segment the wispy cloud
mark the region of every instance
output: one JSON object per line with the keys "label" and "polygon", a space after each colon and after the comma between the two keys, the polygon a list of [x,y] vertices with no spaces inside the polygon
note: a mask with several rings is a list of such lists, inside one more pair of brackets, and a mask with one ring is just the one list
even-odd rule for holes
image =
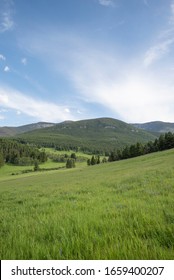
{"label": "wispy cloud", "polygon": [[0,114],[0,120],[4,120],[5,118],[6,117]]}
{"label": "wispy cloud", "polygon": [[4,72],[10,72],[10,68],[7,66],[4,67]]}
{"label": "wispy cloud", "polygon": [[34,117],[39,120],[56,122],[61,121],[68,119],[74,119],[74,116],[73,116],[68,108],[64,106],[60,106],[52,103],[50,102],[43,101],[39,99],[35,99],[13,89],[5,87],[0,87],[0,104],[2,107],[16,110],[16,111],[32,117]]}
{"label": "wispy cloud", "polygon": [[22,57],[21,62],[23,65],[27,65],[27,58],[23,58]]}
{"label": "wispy cloud", "polygon": [[170,22],[172,24],[174,24],[174,1],[172,1],[170,7],[171,11]]}
{"label": "wispy cloud", "polygon": [[171,45],[174,43],[174,39],[168,39],[168,40],[160,42],[156,45],[155,45],[148,50],[145,55],[144,60],[144,65],[147,66],[151,65],[151,64],[160,59],[166,54],[169,53]]}
{"label": "wispy cloud", "polygon": [[98,0],[100,5],[108,7],[111,6],[113,6],[111,7],[115,6],[114,0]]}
{"label": "wispy cloud", "polygon": [[147,50],[144,57],[144,66],[148,67],[149,66],[153,64],[155,62],[159,60],[169,53],[174,43],[174,1],[172,0],[170,5],[169,7],[170,11],[170,15],[166,26],[161,30],[160,34],[156,40],[156,43]]}
{"label": "wispy cloud", "polygon": [[4,55],[0,54],[0,60],[1,60],[5,61],[6,59]]}
{"label": "wispy cloud", "polygon": [[145,5],[145,6],[149,7],[149,5],[148,0],[143,0],[143,1]]}
{"label": "wispy cloud", "polygon": [[0,4],[1,8],[0,13],[0,33],[4,33],[4,32],[12,30],[14,26],[13,13],[13,1],[11,0],[0,0]]}
{"label": "wispy cloud", "polygon": [[[127,121],[133,122],[140,121],[144,122],[154,120],[172,120],[174,117],[173,109],[174,99],[174,89],[173,82],[163,77],[163,83],[160,75],[152,73],[142,65],[137,58],[132,62],[126,57],[122,57],[115,49],[113,54],[109,49],[102,51],[93,40],[92,43],[84,41],[80,38],[63,33],[57,35],[50,32],[49,39],[32,34],[32,38],[28,38],[26,44],[27,48],[35,55],[44,61],[58,76],[61,70],[66,79],[74,88],[76,93],[75,97],[87,104],[92,103],[101,105],[121,119]],[[170,45],[174,41],[169,41],[163,45],[159,46],[157,50],[152,49],[146,58],[147,66],[157,58],[157,54],[160,56],[167,51]],[[71,51],[65,47],[71,45]]]}
{"label": "wispy cloud", "polygon": [[[122,74],[120,77],[120,71],[113,66],[120,63],[113,60],[112,64],[109,60],[103,65],[102,56],[100,60],[95,60],[87,61],[84,57],[83,63],[85,63],[85,69],[79,68],[72,72],[72,79],[76,88],[77,88],[86,102],[97,103],[108,108],[111,112],[116,114],[123,120],[133,122],[138,121],[165,120],[172,120],[174,116],[172,112],[172,105],[174,101],[173,90],[172,86],[169,86],[165,84],[159,83],[158,78],[152,77],[140,69],[138,65],[133,65],[128,70],[126,61],[122,61],[120,65],[122,69]],[[132,71],[135,67],[138,71]]]}

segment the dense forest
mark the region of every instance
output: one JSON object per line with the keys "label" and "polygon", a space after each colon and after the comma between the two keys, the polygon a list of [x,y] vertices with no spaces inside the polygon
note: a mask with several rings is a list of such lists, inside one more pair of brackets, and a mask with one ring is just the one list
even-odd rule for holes
{"label": "dense forest", "polygon": [[143,155],[148,154],[154,152],[161,151],[169,149],[174,148],[174,133],[169,132],[164,134],[163,134],[158,138],[154,140],[156,141],[150,141],[145,144],[140,143],[138,142],[134,145],[127,146],[123,149],[121,150],[119,149],[111,152],[109,155],[108,161],[110,161],[110,162],[119,160],[126,159]]}
{"label": "dense forest", "polygon": [[35,161],[38,161],[39,163],[44,162],[47,160],[47,156],[44,150],[41,151],[37,148],[33,146],[25,144],[18,143],[17,141],[6,139],[2,138],[4,139],[0,139],[0,166],[1,166],[5,163],[9,163],[17,165],[30,165],[35,163]]}
{"label": "dense forest", "polygon": [[138,142],[136,144],[128,146],[129,145],[125,146],[122,150],[120,149],[115,150],[109,153],[108,157],[108,161],[105,156],[101,161],[99,155],[93,155],[90,160],[89,158],[87,161],[87,166],[92,165],[109,162],[121,160],[135,157],[151,153],[170,149],[174,148],[174,135],[170,132],[163,134],[158,138],[154,140],[156,141],[150,141],[145,144]]}

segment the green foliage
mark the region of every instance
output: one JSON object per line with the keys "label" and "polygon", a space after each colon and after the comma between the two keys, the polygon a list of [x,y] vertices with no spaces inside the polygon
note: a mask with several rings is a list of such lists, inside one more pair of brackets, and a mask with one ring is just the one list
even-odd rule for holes
{"label": "green foliage", "polygon": [[174,148],[174,134],[173,134],[170,132],[168,132],[163,135],[159,135],[161,136],[153,142],[151,141],[143,145],[143,144],[138,142],[135,144],[130,146],[126,146],[122,151],[118,150],[114,151],[111,152],[108,159],[109,162],[125,159],[131,158],[143,155],[154,152],[161,151],[169,149]]}
{"label": "green foliage", "polygon": [[115,149],[122,148],[126,145],[130,145],[139,142],[145,143],[146,142],[155,139],[155,136],[151,133],[141,130],[136,129],[132,126],[121,121],[108,118],[101,118],[99,119],[87,120],[72,122],[67,122],[61,123],[51,127],[36,130],[21,134],[17,136],[18,141],[29,143],[33,143],[40,146],[55,148],[60,151],[63,150],[72,150],[76,152],[79,151],[92,154],[106,155]]}
{"label": "green foliage", "polygon": [[120,259],[124,260],[137,259],[174,260],[174,200],[173,177],[174,165],[173,156],[174,150],[168,150],[122,161],[111,163],[96,165],[91,168],[76,168],[72,170],[65,169],[58,171],[31,173],[8,177],[1,176],[5,170],[6,166],[0,170],[0,258],[16,260],[21,259],[41,260],[45,259],[54,260],[65,260],[69,259],[78,260],[112,260]]}
{"label": "green foliage", "polygon": [[34,171],[39,171],[39,166],[38,161],[35,161],[34,166]]}
{"label": "green foliage", "polygon": [[[99,155],[95,156],[94,155],[90,158],[92,159],[87,159],[87,164],[88,166],[93,165],[100,164],[101,163],[100,156]],[[106,160],[101,161],[104,163],[105,161]]]}
{"label": "green foliage", "polygon": [[0,139],[0,152],[3,156],[4,159],[6,163],[11,163],[17,165],[29,165],[33,164],[34,161],[37,160],[40,162],[44,162],[48,159],[44,150],[40,151],[36,148],[31,145],[23,144],[16,141],[3,138],[4,139]]}
{"label": "green foliage", "polygon": [[75,168],[75,159],[71,158],[72,159],[68,158],[66,164],[66,168]]}
{"label": "green foliage", "polygon": [[0,166],[1,168],[4,164],[4,159],[2,153],[0,151]]}

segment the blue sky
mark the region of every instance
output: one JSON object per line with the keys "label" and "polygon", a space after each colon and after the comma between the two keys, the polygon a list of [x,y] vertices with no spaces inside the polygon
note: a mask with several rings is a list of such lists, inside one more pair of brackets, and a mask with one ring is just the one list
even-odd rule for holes
{"label": "blue sky", "polygon": [[60,122],[66,120],[76,120],[103,117],[112,117],[128,122],[145,122],[157,120],[174,122],[174,0],[29,0],[0,0],[0,126],[10,125],[12,126],[41,121],[54,122]]}

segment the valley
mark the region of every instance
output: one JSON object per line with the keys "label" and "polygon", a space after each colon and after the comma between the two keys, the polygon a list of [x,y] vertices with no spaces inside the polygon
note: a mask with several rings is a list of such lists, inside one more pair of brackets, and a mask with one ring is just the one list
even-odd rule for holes
{"label": "valley", "polygon": [[[1,154],[6,160],[0,169],[0,259],[25,259],[41,260],[54,259],[64,260],[113,259],[174,259],[174,249],[174,163],[173,134],[169,133],[156,139],[156,134],[136,129],[122,122],[104,118],[95,120],[76,122],[70,122],[37,129],[1,139]],[[74,162],[74,166],[67,166],[68,161]],[[118,159],[117,149],[123,152]],[[137,145],[137,139],[144,140]],[[92,156],[97,160],[93,165]],[[112,138],[119,140],[112,142]]]}

